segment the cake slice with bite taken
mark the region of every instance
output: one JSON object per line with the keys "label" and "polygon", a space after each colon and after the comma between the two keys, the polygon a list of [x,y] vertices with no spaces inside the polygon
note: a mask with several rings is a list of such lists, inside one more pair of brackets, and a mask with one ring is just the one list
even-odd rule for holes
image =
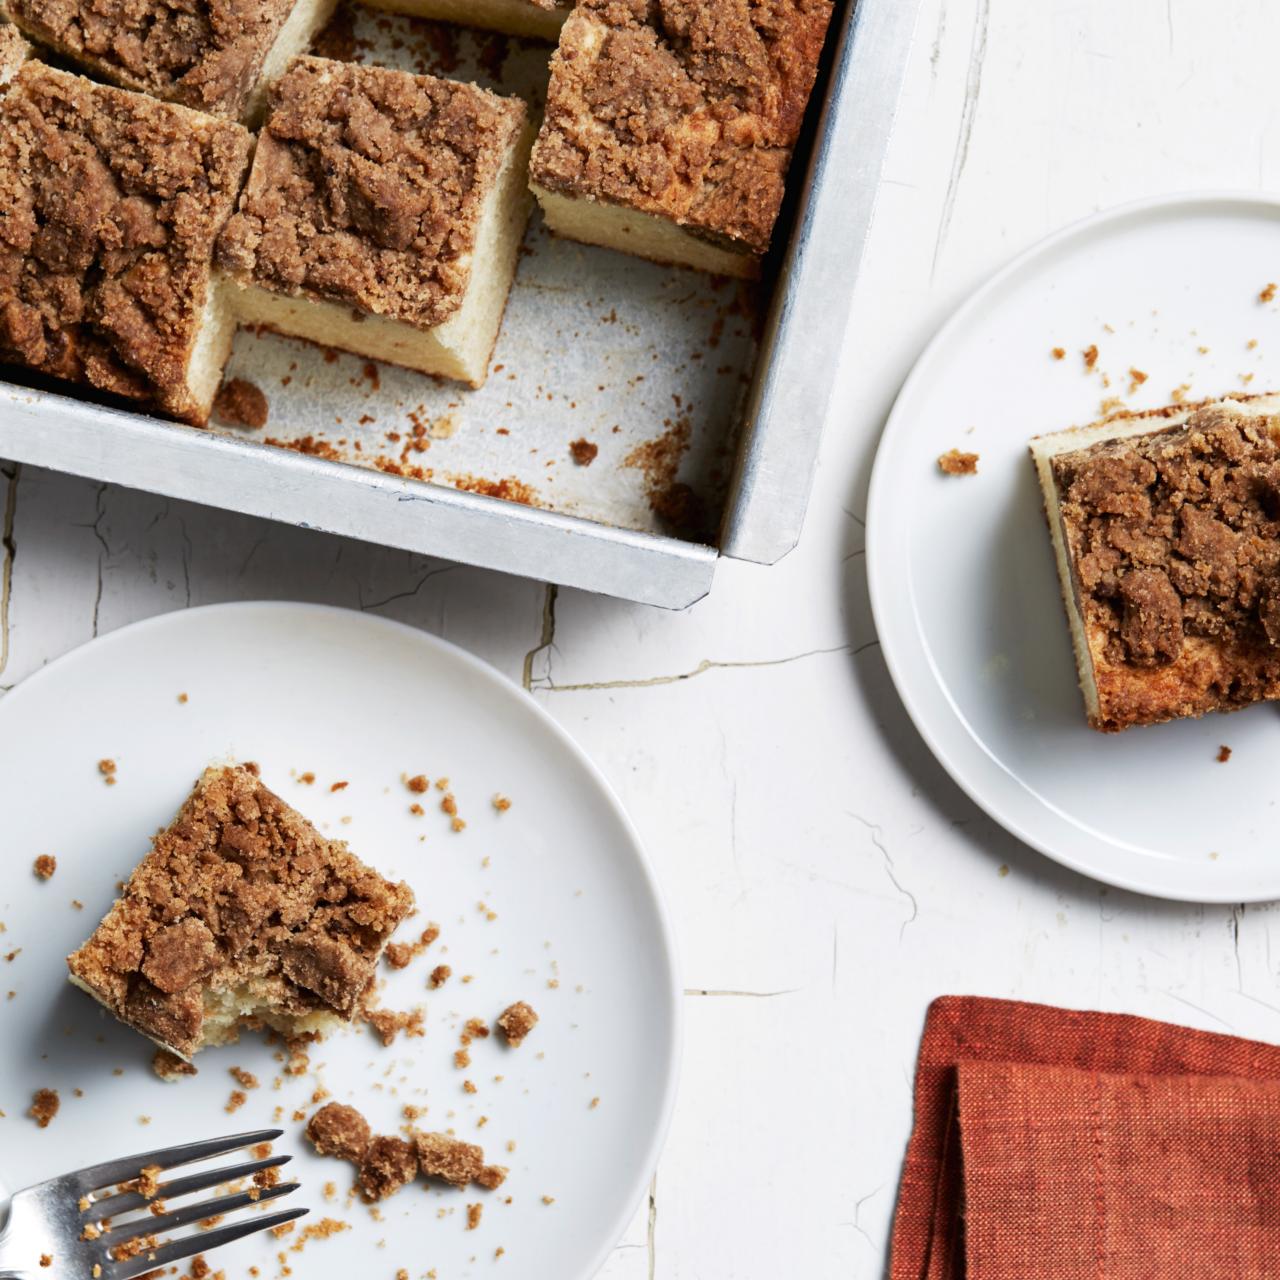
{"label": "cake slice with bite taken", "polygon": [[409,886],[389,881],[350,853],[343,842],[328,839],[263,784],[252,765],[207,768],[171,825],[160,832],[94,934],[68,960],[70,979],[122,1021],[186,1061],[200,1049],[236,1040],[242,1026],[265,1025],[287,1036],[319,1034],[354,1019],[375,979],[377,961],[395,929],[414,906]]}

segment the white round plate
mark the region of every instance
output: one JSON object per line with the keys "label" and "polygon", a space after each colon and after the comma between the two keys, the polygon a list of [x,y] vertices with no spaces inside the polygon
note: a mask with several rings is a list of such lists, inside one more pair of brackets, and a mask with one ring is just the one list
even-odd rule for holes
{"label": "white round plate", "polygon": [[[292,604],[240,604],[178,612],[120,630],[60,659],[0,701],[0,804],[6,872],[0,891],[1,953],[22,949],[0,972],[0,1175],[11,1189],[104,1159],[177,1142],[280,1124],[302,1190],[282,1203],[345,1222],[350,1229],[289,1252],[298,1237],[251,1239],[210,1255],[213,1266],[243,1277],[251,1264],[273,1280],[280,1250],[295,1275],[334,1278],[437,1274],[442,1280],[503,1274],[536,1280],[587,1280],[626,1228],[656,1162],[673,1103],[679,1048],[679,994],[669,921],[636,834],[602,776],[547,715],[481,661],[412,628],[357,613]],[[410,882],[420,910],[397,935],[412,940],[432,920],[443,928],[437,945],[399,974],[384,969],[383,1008],[426,1007],[426,1036],[383,1047],[367,1028],[342,1031],[311,1047],[311,1071],[292,1079],[261,1034],[197,1056],[198,1077],[164,1085],[150,1071],[152,1047],[67,984],[64,958],[93,928],[159,826],[166,825],[205,764],[220,759],[257,760],[267,785],[384,874]],[[366,1113],[376,1132],[397,1133],[405,1105],[426,1108],[418,1127],[455,1131],[512,1172],[498,1193],[413,1184],[382,1204],[379,1218],[348,1196],[351,1166],[311,1154],[294,1110],[310,1115],[319,1086]],[[466,1071],[453,1067],[462,1024],[472,1016],[491,1021],[515,999],[528,1000],[542,1019],[521,1049],[477,1040]],[[467,828],[453,833],[438,790],[417,798],[400,779],[419,773],[448,780]],[[44,1131],[25,1115],[36,1087],[57,1088],[62,1110]],[[231,1067],[245,1068],[262,1082],[230,1116]],[[56,855],[57,873],[43,884],[30,871],[38,853]],[[454,975],[439,991],[427,990],[427,973],[446,962]],[[466,1203],[485,1204],[479,1229],[466,1230]],[[116,760],[118,785],[105,786],[96,762]],[[502,814],[490,802],[499,792],[513,801]]]}
{"label": "white round plate", "polygon": [[[1268,706],[1105,736],[1087,728],[1037,483],[1026,449],[1031,436],[1097,420],[1107,397],[1121,397],[1130,409],[1168,404],[1178,388],[1187,399],[1280,388],[1280,303],[1259,300],[1268,282],[1280,279],[1280,202],[1250,195],[1190,195],[1150,201],[1103,214],[1053,236],[1007,267],[958,310],[925,351],[900,393],[880,444],[871,484],[867,540],[871,599],[888,666],[910,715],[942,765],[981,807],[1020,839],[1068,866],[1110,884],[1176,900],[1242,902],[1280,897],[1280,844],[1276,812],[1280,712]],[[944,477],[935,460],[951,447],[981,455],[977,477]],[[1082,351],[1097,344],[1097,369],[1087,373]],[[1221,744],[1232,748],[1229,764],[1216,762]]]}

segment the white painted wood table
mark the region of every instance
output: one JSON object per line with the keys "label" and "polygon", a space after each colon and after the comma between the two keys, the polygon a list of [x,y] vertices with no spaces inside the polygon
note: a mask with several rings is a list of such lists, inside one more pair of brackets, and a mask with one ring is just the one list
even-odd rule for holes
{"label": "white painted wood table", "polygon": [[1280,1041],[1280,952],[1275,908],[1187,908],[1108,891],[1055,867],[1003,834],[954,787],[927,753],[890,687],[866,605],[861,518],[869,463],[892,396],[924,340],[967,291],[1012,254],[1065,222],[1134,197],[1181,189],[1280,187],[1280,110],[1272,63],[1280,38],[1280,6],[1265,0],[926,0],[808,525],[800,549],[772,570],[726,563],[711,598],[679,617],[0,463],[5,556],[0,681],[5,688],[89,637],[158,612],[217,601],[281,596],[364,608],[429,629],[479,654],[529,690],[591,753],[630,807],[664,878],[681,937],[687,984],[688,1039],[682,1093],[672,1136],[648,1200],[602,1274],[613,1280],[880,1276],[910,1109],[912,1066],[925,1004],[940,992],[974,992],[1120,1010]]}

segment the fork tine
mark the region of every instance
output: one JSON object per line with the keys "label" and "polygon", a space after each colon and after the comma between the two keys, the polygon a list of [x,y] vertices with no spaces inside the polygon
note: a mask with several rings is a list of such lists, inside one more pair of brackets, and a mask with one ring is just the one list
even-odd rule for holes
{"label": "fork tine", "polygon": [[[288,1153],[241,1164],[208,1169],[185,1177],[160,1184],[154,1199],[171,1200],[221,1184],[250,1176],[265,1169],[282,1166],[293,1158]],[[95,1222],[143,1207],[152,1201],[135,1192],[125,1192],[94,1201],[85,1214],[85,1220]]]}
{"label": "fork tine", "polygon": [[198,1253],[207,1252],[251,1234],[271,1229],[297,1219],[310,1211],[305,1208],[297,1208],[258,1218],[252,1218],[207,1232],[187,1236],[170,1242],[157,1249],[122,1263],[113,1263],[103,1269],[105,1280],[130,1280],[173,1262],[181,1261]]}
{"label": "fork tine", "polygon": [[159,1149],[85,1168],[66,1175],[64,1181],[75,1187],[81,1195],[139,1177],[142,1169],[153,1165],[165,1170],[181,1165],[218,1156],[240,1148],[274,1140],[284,1134],[282,1129],[266,1129]]}
{"label": "fork tine", "polygon": [[240,1192],[230,1196],[213,1198],[196,1204],[186,1205],[165,1214],[134,1219],[104,1235],[101,1239],[109,1251],[130,1240],[142,1235],[158,1235],[171,1229],[218,1215],[224,1215],[246,1206],[274,1199],[298,1189],[299,1183],[293,1182],[259,1190]]}

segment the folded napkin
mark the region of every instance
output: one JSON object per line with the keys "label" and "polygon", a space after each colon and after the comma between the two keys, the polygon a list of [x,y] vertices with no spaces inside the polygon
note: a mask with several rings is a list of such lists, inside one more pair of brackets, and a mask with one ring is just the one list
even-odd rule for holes
{"label": "folded napkin", "polygon": [[917,1070],[914,1126],[902,1178],[892,1248],[890,1280],[1165,1280],[1256,1280],[1280,1276],[1280,1047],[1124,1016],[979,998],[943,997],[929,1009]]}

